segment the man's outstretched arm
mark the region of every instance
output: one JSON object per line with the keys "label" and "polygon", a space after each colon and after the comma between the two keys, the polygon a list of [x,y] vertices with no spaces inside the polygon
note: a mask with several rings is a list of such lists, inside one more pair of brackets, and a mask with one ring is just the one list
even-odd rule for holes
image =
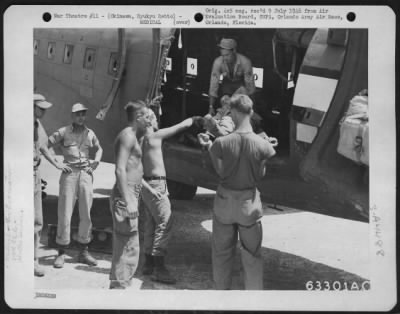
{"label": "man's outstretched arm", "polygon": [[155,132],[153,136],[157,138],[162,140],[170,137],[192,126],[193,122],[193,118],[189,118],[173,126],[161,129]]}

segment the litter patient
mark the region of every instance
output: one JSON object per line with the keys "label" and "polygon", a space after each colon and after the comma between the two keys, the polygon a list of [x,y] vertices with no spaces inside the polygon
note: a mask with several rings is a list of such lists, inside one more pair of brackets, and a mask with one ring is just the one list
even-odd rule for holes
{"label": "litter patient", "polygon": [[227,94],[220,98],[221,107],[217,111],[215,115],[208,114],[203,117],[194,117],[196,118],[192,126],[183,133],[179,138],[179,142],[187,146],[197,147],[201,147],[197,137],[199,133],[204,134],[212,140],[220,136],[226,135],[234,131],[235,126],[233,121],[230,115],[230,98]]}
{"label": "litter patient", "polygon": [[213,116],[208,114],[204,116],[204,127],[206,131],[205,133],[211,137],[209,138],[215,138],[229,134],[234,131],[235,125],[231,117],[230,106],[230,98],[228,95],[224,95],[221,99],[221,108],[217,109],[217,113]]}
{"label": "litter patient", "polygon": [[[221,108],[218,109],[216,115],[212,116],[208,113],[204,118],[204,126],[205,132],[201,132],[197,135],[199,139],[208,140],[214,141],[218,137],[230,134],[234,131],[235,125],[232,119],[231,114],[231,99],[228,95],[224,95],[221,99]],[[276,138],[267,136],[267,135],[260,127],[256,127],[252,123],[253,131],[262,138],[268,141],[274,147],[278,146],[278,142]]]}
{"label": "litter patient", "polygon": [[[192,126],[179,137],[179,142],[187,146],[202,148],[199,141],[200,138],[207,141],[209,138],[212,142],[218,137],[227,135],[233,132],[235,128],[235,125],[231,116],[231,108],[230,103],[232,98],[227,95],[222,96],[220,101],[221,107],[217,109],[217,113],[213,116],[210,114],[205,115],[203,118],[199,117],[194,117],[196,118]],[[278,144],[277,138],[272,137],[268,137],[261,127],[261,118],[255,113],[252,114],[251,121],[252,126],[255,133],[271,143],[275,148]]]}

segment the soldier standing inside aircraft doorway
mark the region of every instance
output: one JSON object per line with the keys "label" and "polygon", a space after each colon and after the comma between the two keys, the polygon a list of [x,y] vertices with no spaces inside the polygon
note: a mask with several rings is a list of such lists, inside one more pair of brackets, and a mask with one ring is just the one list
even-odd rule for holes
{"label": "soldier standing inside aircraft doorway", "polygon": [[[235,39],[223,38],[218,45],[221,55],[215,59],[212,68],[209,90],[209,113],[213,116],[215,109],[215,104],[218,98],[222,97],[224,95],[232,96],[234,94],[245,94],[251,97],[255,91],[255,84],[251,61],[243,55],[236,52],[237,44]],[[220,84],[220,78],[222,81]]]}
{"label": "soldier standing inside aircraft doorway", "polygon": [[[88,244],[91,240],[91,234],[92,224],[90,214],[93,198],[93,171],[99,166],[103,151],[98,139],[93,131],[85,126],[86,113],[88,109],[80,103],[77,103],[72,106],[72,124],[61,128],[54,133],[49,138],[49,146],[60,144],[66,166],[61,175],[60,182],[58,205],[58,221],[56,242],[59,248],[58,255],[54,262],[54,268],[63,268],[65,257],[65,249],[70,243],[70,235],[71,219],[76,199],[78,199],[79,205],[79,216],[80,218],[78,236],[77,240],[80,248],[80,253],[78,259],[79,262],[93,266],[97,265],[97,261],[88,253]],[[89,151],[90,147],[96,149],[95,158],[92,162],[89,158]]]}

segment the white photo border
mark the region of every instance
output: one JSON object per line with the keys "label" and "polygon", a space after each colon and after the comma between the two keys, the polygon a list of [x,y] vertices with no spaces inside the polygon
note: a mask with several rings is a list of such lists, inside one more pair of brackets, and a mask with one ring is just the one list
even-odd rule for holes
{"label": "white photo border", "polygon": [[[8,8],[4,14],[4,184],[5,215],[19,224],[16,255],[11,259],[5,253],[5,300],[11,308],[139,309],[224,310],[309,310],[364,311],[389,310],[397,303],[396,266],[396,173],[395,84],[395,14],[388,6],[312,6],[328,8],[333,14],[345,16],[347,12],[355,12],[357,17],[353,23],[344,19],[339,22],[327,20],[302,21],[301,27],[366,28],[369,35],[369,49],[368,76],[370,110],[370,148],[370,204],[379,216],[380,235],[385,247],[385,256],[376,255],[377,225],[370,216],[370,235],[371,289],[367,291],[190,291],[183,290],[175,291],[148,291],[74,290],[40,291],[44,293],[56,293],[56,298],[35,298],[33,270],[33,183],[28,174],[32,172],[32,131],[26,127],[32,125],[33,57],[33,28],[81,28],[83,20],[79,19],[53,19],[47,23],[42,20],[43,13],[67,12],[87,15],[97,12],[106,16],[109,12],[154,13],[177,13],[191,21],[190,26],[182,25],[178,27],[203,27],[215,28],[215,25],[195,24],[193,18],[196,13],[218,7],[217,5],[201,6],[108,6],[16,5]],[[134,21],[103,18],[83,21],[86,28],[148,28],[150,25],[141,25]],[[272,22],[264,22],[248,28],[299,28],[299,22],[288,20],[276,20]],[[177,27],[169,20],[160,27]],[[5,218],[5,240],[10,232]],[[9,247],[5,241],[5,252]],[[267,6],[273,8],[285,6]]]}

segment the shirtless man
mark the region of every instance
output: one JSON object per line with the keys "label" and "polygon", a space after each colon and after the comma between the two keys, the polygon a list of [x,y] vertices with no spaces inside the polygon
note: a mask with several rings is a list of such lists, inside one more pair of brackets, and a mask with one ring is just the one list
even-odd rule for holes
{"label": "shirtless man", "polygon": [[176,281],[171,275],[164,264],[164,258],[171,232],[171,227],[172,223],[171,216],[171,205],[168,196],[168,191],[166,181],[166,172],[163,160],[162,149],[162,140],[172,136],[183,130],[193,125],[193,118],[189,118],[176,125],[166,128],[158,130],[157,120],[153,112],[152,117],[152,126],[147,126],[142,145],[143,154],[142,158],[144,171],[142,195],[142,203],[144,207],[145,218],[144,223],[144,244],[145,262],[143,270],[143,275],[152,275],[152,280],[174,285]]}
{"label": "shirtless man", "polygon": [[116,167],[115,171],[116,177],[116,183],[113,188],[110,200],[110,207],[113,220],[113,250],[112,263],[110,275],[110,289],[126,289],[129,285],[138,265],[139,253],[138,212],[138,202],[143,174],[141,142],[145,131],[147,127],[151,126],[150,114],[151,110],[147,108],[145,102],[139,101],[137,102],[129,102],[125,107],[128,120],[128,126],[121,131],[116,138],[115,145]]}

